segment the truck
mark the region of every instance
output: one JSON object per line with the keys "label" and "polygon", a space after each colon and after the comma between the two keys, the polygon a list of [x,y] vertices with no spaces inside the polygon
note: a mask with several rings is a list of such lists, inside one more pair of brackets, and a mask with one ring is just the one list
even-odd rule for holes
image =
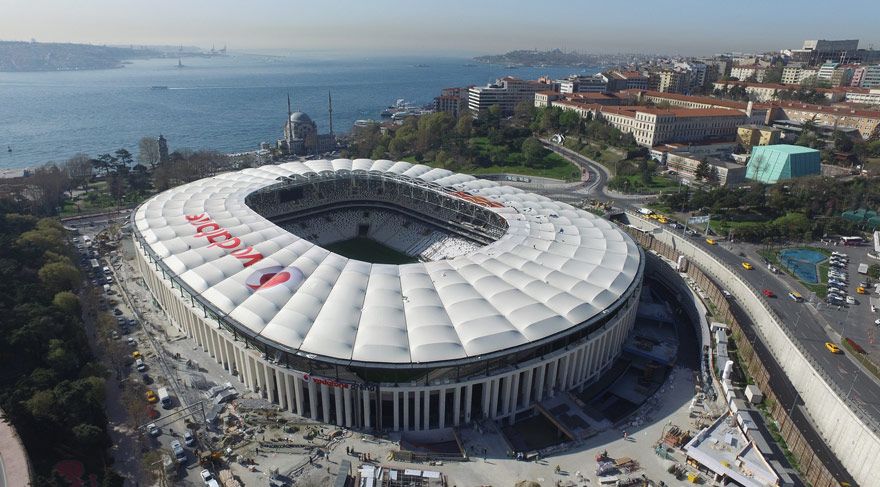
{"label": "truck", "polygon": [[170,409],[172,405],[171,398],[167,387],[160,387],[157,392],[160,401],[164,409]]}

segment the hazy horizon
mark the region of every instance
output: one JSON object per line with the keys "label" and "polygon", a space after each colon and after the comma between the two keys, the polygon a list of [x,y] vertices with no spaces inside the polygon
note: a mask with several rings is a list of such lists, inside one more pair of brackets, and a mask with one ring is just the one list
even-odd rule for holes
{"label": "hazy horizon", "polygon": [[379,0],[372,2],[329,0],[318,3],[295,4],[278,0],[255,0],[246,4],[232,0],[174,2],[161,0],[148,3],[93,0],[75,6],[76,15],[72,22],[70,4],[61,0],[7,0],[0,18],[0,31],[4,40],[134,45],[190,45],[204,48],[229,46],[230,50],[255,53],[296,53],[311,52],[360,54],[369,53],[468,56],[499,53],[519,49],[559,49],[599,53],[657,53],[687,55],[708,55],[723,51],[758,52],[800,47],[804,39],[860,39],[860,47],[880,46],[880,32],[875,28],[880,15],[880,2],[848,1],[846,10],[834,12],[837,18],[831,25],[828,8],[810,8],[809,2],[743,0],[733,8],[722,4],[710,9],[704,1],[682,0],[664,3],[637,1],[626,5],[594,4],[565,0],[549,6],[515,0],[479,2],[448,1],[437,7],[400,0]]}

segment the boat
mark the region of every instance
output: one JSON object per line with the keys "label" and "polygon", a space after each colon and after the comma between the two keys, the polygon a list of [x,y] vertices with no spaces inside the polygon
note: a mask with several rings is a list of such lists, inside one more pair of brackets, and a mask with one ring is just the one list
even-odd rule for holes
{"label": "boat", "polygon": [[151,90],[168,90],[169,88],[168,86],[162,85],[155,85],[150,87]]}
{"label": "boat", "polygon": [[415,67],[420,68],[428,68],[431,66],[427,64],[416,64]]}
{"label": "boat", "polygon": [[182,61],[180,57],[178,59],[178,63],[176,67],[178,68],[182,68],[186,67],[182,64]]}
{"label": "boat", "polygon": [[7,146],[7,152],[12,152],[12,150],[11,146]]}

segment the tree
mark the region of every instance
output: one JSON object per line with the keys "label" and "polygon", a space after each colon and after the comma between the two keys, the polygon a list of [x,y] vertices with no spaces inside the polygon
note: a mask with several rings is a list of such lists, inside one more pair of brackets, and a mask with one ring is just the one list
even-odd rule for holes
{"label": "tree", "polygon": [[521,149],[524,159],[524,165],[531,167],[542,167],[544,163],[544,159],[548,151],[536,137],[528,137],[522,144]]}
{"label": "tree", "polygon": [[652,182],[652,176],[650,167],[646,159],[641,159],[639,162],[639,171],[641,178],[642,183],[646,186],[650,186]]}
{"label": "tree", "polygon": [[849,152],[853,149],[854,145],[853,140],[843,132],[839,130],[835,130],[833,134],[833,138],[835,150],[842,152]]}
{"label": "tree", "polygon": [[80,277],[79,272],[77,268],[69,264],[57,262],[53,262],[44,265],[38,272],[38,276],[48,290],[54,294],[63,291],[74,290],[78,288]]}
{"label": "tree", "polygon": [[711,171],[710,165],[706,159],[702,159],[699,163],[695,171],[695,178],[698,180],[705,180],[709,175]]}
{"label": "tree", "polygon": [[711,168],[709,173],[706,179],[706,181],[713,184],[717,184],[719,181],[719,174],[717,166],[713,165]]}
{"label": "tree", "polygon": [[867,274],[870,278],[875,280],[880,279],[880,264],[872,264],[868,266]]}
{"label": "tree", "polygon": [[117,162],[117,159],[108,153],[104,153],[106,154],[101,154],[91,161],[93,166],[106,177],[111,171],[115,171]]}
{"label": "tree", "polygon": [[88,155],[81,153],[75,155],[66,161],[64,168],[71,182],[75,186],[80,186],[85,190],[87,189],[89,180],[91,179],[93,171],[91,160]]}
{"label": "tree", "polygon": [[127,150],[123,148],[119,148],[115,153],[115,157],[119,165],[126,167],[130,166],[133,161],[133,157],[131,153]]}
{"label": "tree", "polygon": [[80,305],[77,295],[69,291],[62,291],[55,294],[53,298],[52,304],[67,315],[76,315],[79,313]]}
{"label": "tree", "polygon": [[139,141],[138,162],[147,166],[152,170],[156,168],[160,161],[160,156],[159,145],[157,139],[150,137],[144,137]]}

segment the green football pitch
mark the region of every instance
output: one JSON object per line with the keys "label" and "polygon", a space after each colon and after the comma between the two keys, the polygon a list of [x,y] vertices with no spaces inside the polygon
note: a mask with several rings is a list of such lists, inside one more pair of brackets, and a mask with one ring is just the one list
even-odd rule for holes
{"label": "green football pitch", "polygon": [[402,264],[418,262],[416,258],[407,255],[370,239],[361,237],[338,242],[324,246],[328,250],[346,257],[367,262],[381,264]]}

